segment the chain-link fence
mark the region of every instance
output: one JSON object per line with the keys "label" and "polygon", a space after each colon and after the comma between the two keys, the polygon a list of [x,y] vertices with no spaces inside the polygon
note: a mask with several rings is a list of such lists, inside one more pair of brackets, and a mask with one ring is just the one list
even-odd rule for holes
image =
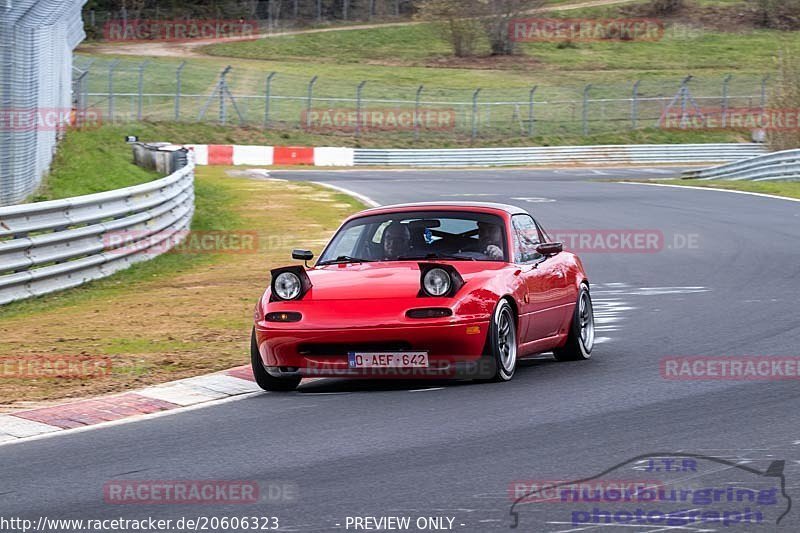
{"label": "chain-link fence", "polygon": [[75,118],[71,99],[72,51],[84,37],[80,11],[85,0],[6,0],[0,7],[0,206],[18,202],[34,191],[50,164],[58,137],[65,127]]}
{"label": "chain-link fence", "polygon": [[503,88],[454,88],[312,76],[219,67],[203,62],[138,61],[134,59],[80,59],[83,74],[81,103],[103,115],[105,121],[163,120],[208,122],[335,135],[365,137],[390,134],[392,138],[449,140],[489,138],[514,138],[545,135],[587,135],[658,127],[676,129],[696,126],[697,116],[716,126],[746,129],[749,125],[725,120],[726,110],[757,110],[766,108],[769,78],[739,76],[722,78],[646,79],[614,83],[573,86],[532,85]]}

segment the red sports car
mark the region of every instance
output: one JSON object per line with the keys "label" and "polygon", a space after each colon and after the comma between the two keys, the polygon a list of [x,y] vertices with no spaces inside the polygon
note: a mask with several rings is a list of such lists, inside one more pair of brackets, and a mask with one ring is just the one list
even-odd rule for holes
{"label": "red sports car", "polygon": [[[303,377],[320,376],[470,378],[507,381],[513,377],[519,359],[551,350],[559,361],[589,359],[594,342],[594,320],[587,276],[579,258],[552,240],[532,216],[518,207],[502,204],[437,202],[388,206],[366,210],[345,220],[313,267],[291,266],[271,270],[271,284],[256,306],[251,344],[252,367],[257,383],[269,392],[294,390]],[[311,261],[311,251],[295,250],[292,255],[295,260]]]}

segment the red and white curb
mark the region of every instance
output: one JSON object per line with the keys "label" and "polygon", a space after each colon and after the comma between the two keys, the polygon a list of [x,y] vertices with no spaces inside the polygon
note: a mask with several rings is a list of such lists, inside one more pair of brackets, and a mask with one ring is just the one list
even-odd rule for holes
{"label": "red and white curb", "polygon": [[327,167],[354,167],[354,149],[341,147],[294,147],[272,146],[236,145],[210,145],[188,144],[184,145],[194,152],[196,164],[201,166],[224,165],[239,165],[292,166],[297,165]]}
{"label": "red and white curb", "polygon": [[0,444],[9,443],[62,431],[89,427],[100,424],[116,422],[169,411],[254,393],[263,392],[253,380],[250,365],[212,374],[179,380],[130,392],[82,400],[77,400],[62,404],[0,415]]}

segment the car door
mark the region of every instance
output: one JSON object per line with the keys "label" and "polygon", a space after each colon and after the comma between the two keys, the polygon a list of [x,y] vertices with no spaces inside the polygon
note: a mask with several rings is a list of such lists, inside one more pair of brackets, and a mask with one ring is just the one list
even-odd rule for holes
{"label": "car door", "polygon": [[523,298],[522,314],[525,314],[522,342],[527,343],[556,335],[563,322],[564,311],[560,304],[566,284],[566,276],[561,263],[556,256],[546,257],[536,251],[536,247],[541,242],[543,237],[532,217],[526,214],[520,214],[512,216],[512,225],[514,233],[514,261],[521,267],[527,292]]}
{"label": "car door", "polygon": [[[570,254],[566,253],[560,253],[549,258],[549,262],[548,269],[555,274],[554,282],[557,292],[556,305],[560,306],[562,311],[560,319],[563,327],[568,327],[578,295],[578,291],[576,281],[576,273],[574,267],[574,263],[570,258]],[[534,221],[538,227],[542,242],[549,243],[555,242],[549,236],[545,230],[538,221]]]}

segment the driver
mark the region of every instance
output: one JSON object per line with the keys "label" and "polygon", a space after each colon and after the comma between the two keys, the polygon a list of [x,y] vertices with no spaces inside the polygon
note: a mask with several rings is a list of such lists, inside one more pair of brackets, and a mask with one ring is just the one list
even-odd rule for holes
{"label": "driver", "polygon": [[479,232],[478,236],[480,252],[484,254],[492,260],[504,260],[502,241],[502,231],[499,225],[486,222],[478,222],[478,228]]}
{"label": "driver", "polygon": [[384,260],[395,260],[404,255],[409,253],[411,237],[408,227],[400,222],[393,222],[385,229],[383,237]]}

